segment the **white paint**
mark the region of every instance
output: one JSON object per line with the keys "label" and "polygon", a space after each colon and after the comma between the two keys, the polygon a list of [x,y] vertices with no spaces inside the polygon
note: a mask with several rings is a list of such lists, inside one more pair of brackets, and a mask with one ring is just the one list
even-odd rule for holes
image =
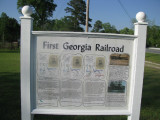
{"label": "white paint", "polygon": [[27,5],[22,8],[22,13],[24,16],[25,17],[30,17],[33,12],[31,7]]}
{"label": "white paint", "polygon": [[21,54],[20,52],[21,58],[20,56],[21,60],[21,119],[24,120],[30,120],[32,119],[31,110],[31,78],[31,46],[32,33],[31,35],[32,27],[33,27],[32,24],[33,21],[31,17],[28,16],[31,14],[27,14],[29,12],[25,12],[29,10],[30,11],[27,6],[25,8],[24,6],[25,15],[27,15],[27,18],[26,16],[22,17],[21,18]]}
{"label": "white paint", "polygon": [[61,110],[59,109],[55,110],[49,109],[51,110],[47,109],[34,109],[32,112],[32,114],[42,114],[57,115],[132,115],[130,114],[132,113],[127,110],[121,110],[121,109],[114,111],[116,110],[102,110],[104,111],[96,110],[91,110],[93,109],[87,110],[70,110],[72,109],[65,110],[67,109],[63,110],[61,108]]}
{"label": "white paint", "polygon": [[142,94],[143,80],[144,70],[145,54],[146,43],[147,27],[147,23],[143,23],[139,22],[137,23],[135,23],[135,35],[138,35],[138,37],[139,38],[135,39],[134,47],[135,49],[133,54],[135,55],[135,60],[133,62],[134,66],[133,70],[134,76],[132,84],[132,88],[130,102],[129,104],[130,108],[129,108],[132,113],[131,116],[128,117],[128,120],[139,120],[140,113],[141,101]]}
{"label": "white paint", "polygon": [[139,12],[136,14],[136,18],[139,23],[145,22],[146,16],[144,12]]}

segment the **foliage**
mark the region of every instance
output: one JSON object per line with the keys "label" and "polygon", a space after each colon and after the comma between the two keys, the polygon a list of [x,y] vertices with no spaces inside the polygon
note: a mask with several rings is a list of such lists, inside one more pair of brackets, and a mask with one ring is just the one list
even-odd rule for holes
{"label": "foliage", "polygon": [[129,34],[133,35],[134,33],[134,31],[133,30],[126,27],[125,28],[120,30],[119,33],[122,34]]}
{"label": "foliage", "polygon": [[98,19],[95,23],[93,28],[91,32],[100,32],[101,31],[103,27],[102,26],[103,23],[99,20]]}
{"label": "foliage", "polygon": [[44,30],[47,23],[49,19],[49,18],[53,16],[53,12],[55,9],[57,5],[55,3],[54,5],[54,0],[18,0],[17,3],[17,7],[20,13],[21,13],[21,11],[22,7],[26,5],[30,5],[33,9],[33,13],[32,16],[34,19],[34,29],[39,30]]}
{"label": "foliage", "polygon": [[110,24],[111,23],[103,23],[102,25],[103,29],[102,32],[105,33],[117,33],[118,32],[115,26]]}
{"label": "foliage", "polygon": [[7,42],[13,42],[18,41],[18,40],[20,36],[19,33],[20,35],[20,26],[16,19],[8,17],[6,13],[2,12],[1,16],[0,17],[0,42],[4,43]]}
{"label": "foliage", "polygon": [[154,26],[148,26],[147,31],[147,37],[146,46],[149,47],[160,47],[160,26],[152,25]]}
{"label": "foliage", "polygon": [[109,33],[118,33],[118,31],[115,26],[110,24],[109,22],[107,23],[103,23],[99,20],[98,19],[95,23],[93,28],[91,32],[96,32]]}
{"label": "foliage", "polygon": [[[72,24],[71,18],[70,20],[68,17],[63,17],[65,18],[61,18],[60,20],[57,19],[52,22],[54,22],[53,29],[55,31],[73,31],[74,30],[74,26]],[[82,31],[84,30],[80,27],[76,29],[80,30],[78,31]]]}
{"label": "foliage", "polygon": [[[154,20],[150,20],[147,15],[146,18],[145,22],[149,23],[148,24],[147,30],[147,34],[146,47],[160,47],[160,26],[156,26],[155,23],[155,21]],[[136,19],[132,19],[132,23],[136,23],[137,22]],[[132,28],[134,28],[133,25]]]}
{"label": "foliage", "polygon": [[[66,4],[70,7],[66,7],[65,11],[67,12],[65,13],[71,13],[71,15],[66,17],[68,18],[67,19],[71,22],[72,30],[73,31],[84,31],[82,27],[81,26],[81,25],[85,25],[86,19],[86,4],[84,0],[69,0],[71,1]],[[91,24],[89,23],[88,25],[90,28],[91,26]],[[91,22],[92,21],[89,17],[89,22]]]}

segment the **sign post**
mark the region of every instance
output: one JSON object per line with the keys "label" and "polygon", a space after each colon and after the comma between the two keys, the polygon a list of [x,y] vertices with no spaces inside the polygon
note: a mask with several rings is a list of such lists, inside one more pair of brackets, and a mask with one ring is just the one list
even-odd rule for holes
{"label": "sign post", "polygon": [[32,14],[32,9],[28,6],[24,6],[22,10],[22,12],[24,15],[24,16],[19,18],[21,18],[21,48],[20,52],[21,52],[20,56],[21,60],[21,112],[22,120],[31,120],[32,116],[31,118],[31,83],[32,79],[31,74],[32,69],[31,66],[31,53],[32,55],[31,46],[32,33],[31,33],[33,25],[32,27],[32,24],[33,20],[30,15]]}
{"label": "sign post", "polygon": [[29,6],[24,6],[22,10],[23,16],[21,19],[21,110],[22,120],[32,120],[35,113],[36,114],[67,115],[127,115],[129,120],[138,120],[140,112],[141,99],[143,79],[145,52],[146,37],[147,23],[144,22],[145,16],[144,12],[139,12],[136,17],[138,21],[135,25],[135,35],[129,35],[111,34],[97,33],[65,32],[41,31],[32,31],[32,18],[29,16],[33,13]]}
{"label": "sign post", "polygon": [[141,99],[142,93],[143,81],[144,69],[145,53],[146,42],[147,28],[148,23],[144,22],[145,18],[145,14],[143,12],[139,12],[136,16],[136,18],[138,21],[139,22],[135,23],[135,29],[134,34],[139,37],[135,40],[135,43],[134,43],[136,47],[135,48],[135,53],[132,54],[135,54],[135,58],[136,58],[133,64],[137,65],[135,67],[134,76],[135,81],[132,83],[134,88],[131,94],[133,95],[132,98],[130,106],[132,113],[128,118],[128,120],[138,120],[139,118],[140,113]]}

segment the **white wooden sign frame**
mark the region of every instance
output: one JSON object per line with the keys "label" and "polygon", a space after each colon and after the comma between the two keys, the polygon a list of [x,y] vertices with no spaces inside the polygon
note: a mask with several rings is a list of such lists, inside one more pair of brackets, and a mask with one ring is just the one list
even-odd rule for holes
{"label": "white wooden sign frame", "polygon": [[[36,114],[67,115],[126,115],[128,116],[128,120],[139,120],[141,101],[142,90],[143,82],[144,64],[145,58],[145,51],[146,37],[147,23],[146,23],[142,21],[138,21],[135,25],[135,30],[134,35],[128,35],[112,34],[90,33],[83,33],[67,32],[37,31],[33,31],[32,27],[34,26],[32,25],[33,19],[28,15],[24,15],[21,19],[21,116],[22,120],[32,120],[35,113]],[[70,37],[74,36],[85,37],[97,37],[105,38],[128,39],[133,41],[133,57],[132,66],[131,73],[132,71],[130,91],[129,92],[130,96],[128,102],[128,109],[126,110],[86,110],[75,110],[67,109],[69,110],[63,109],[52,110],[50,109],[36,109],[35,106],[35,96],[36,92],[35,87],[35,66],[36,60],[35,62],[36,50],[36,42],[33,38],[38,35],[46,35],[48,36],[61,35],[65,36],[66,35]]]}

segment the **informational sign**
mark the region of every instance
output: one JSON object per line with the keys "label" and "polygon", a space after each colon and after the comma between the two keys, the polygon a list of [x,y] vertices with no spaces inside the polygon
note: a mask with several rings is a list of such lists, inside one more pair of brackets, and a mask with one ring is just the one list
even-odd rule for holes
{"label": "informational sign", "polygon": [[139,120],[141,101],[145,54],[145,49],[147,28],[147,24],[145,21],[145,13],[141,12],[137,13],[136,18],[138,22],[135,25],[134,35],[114,34],[106,33],[74,32],[37,31],[33,31],[33,20],[31,16],[32,12],[31,8],[29,6],[25,6],[21,9],[24,16],[21,17],[21,116],[22,120],[33,120],[35,114],[66,115],[124,115],[128,116],[128,120]]}
{"label": "informational sign", "polygon": [[133,40],[124,40],[110,39],[102,38],[97,40],[97,38],[71,37],[64,37],[42,36],[36,36],[37,43],[36,62],[36,107],[42,109],[53,108],[63,108],[67,107],[78,108],[82,109],[90,107],[91,108],[97,108],[101,109],[108,108],[113,109],[117,108],[126,109],[128,106],[128,100],[131,74],[130,71],[132,59],[133,45]]}

